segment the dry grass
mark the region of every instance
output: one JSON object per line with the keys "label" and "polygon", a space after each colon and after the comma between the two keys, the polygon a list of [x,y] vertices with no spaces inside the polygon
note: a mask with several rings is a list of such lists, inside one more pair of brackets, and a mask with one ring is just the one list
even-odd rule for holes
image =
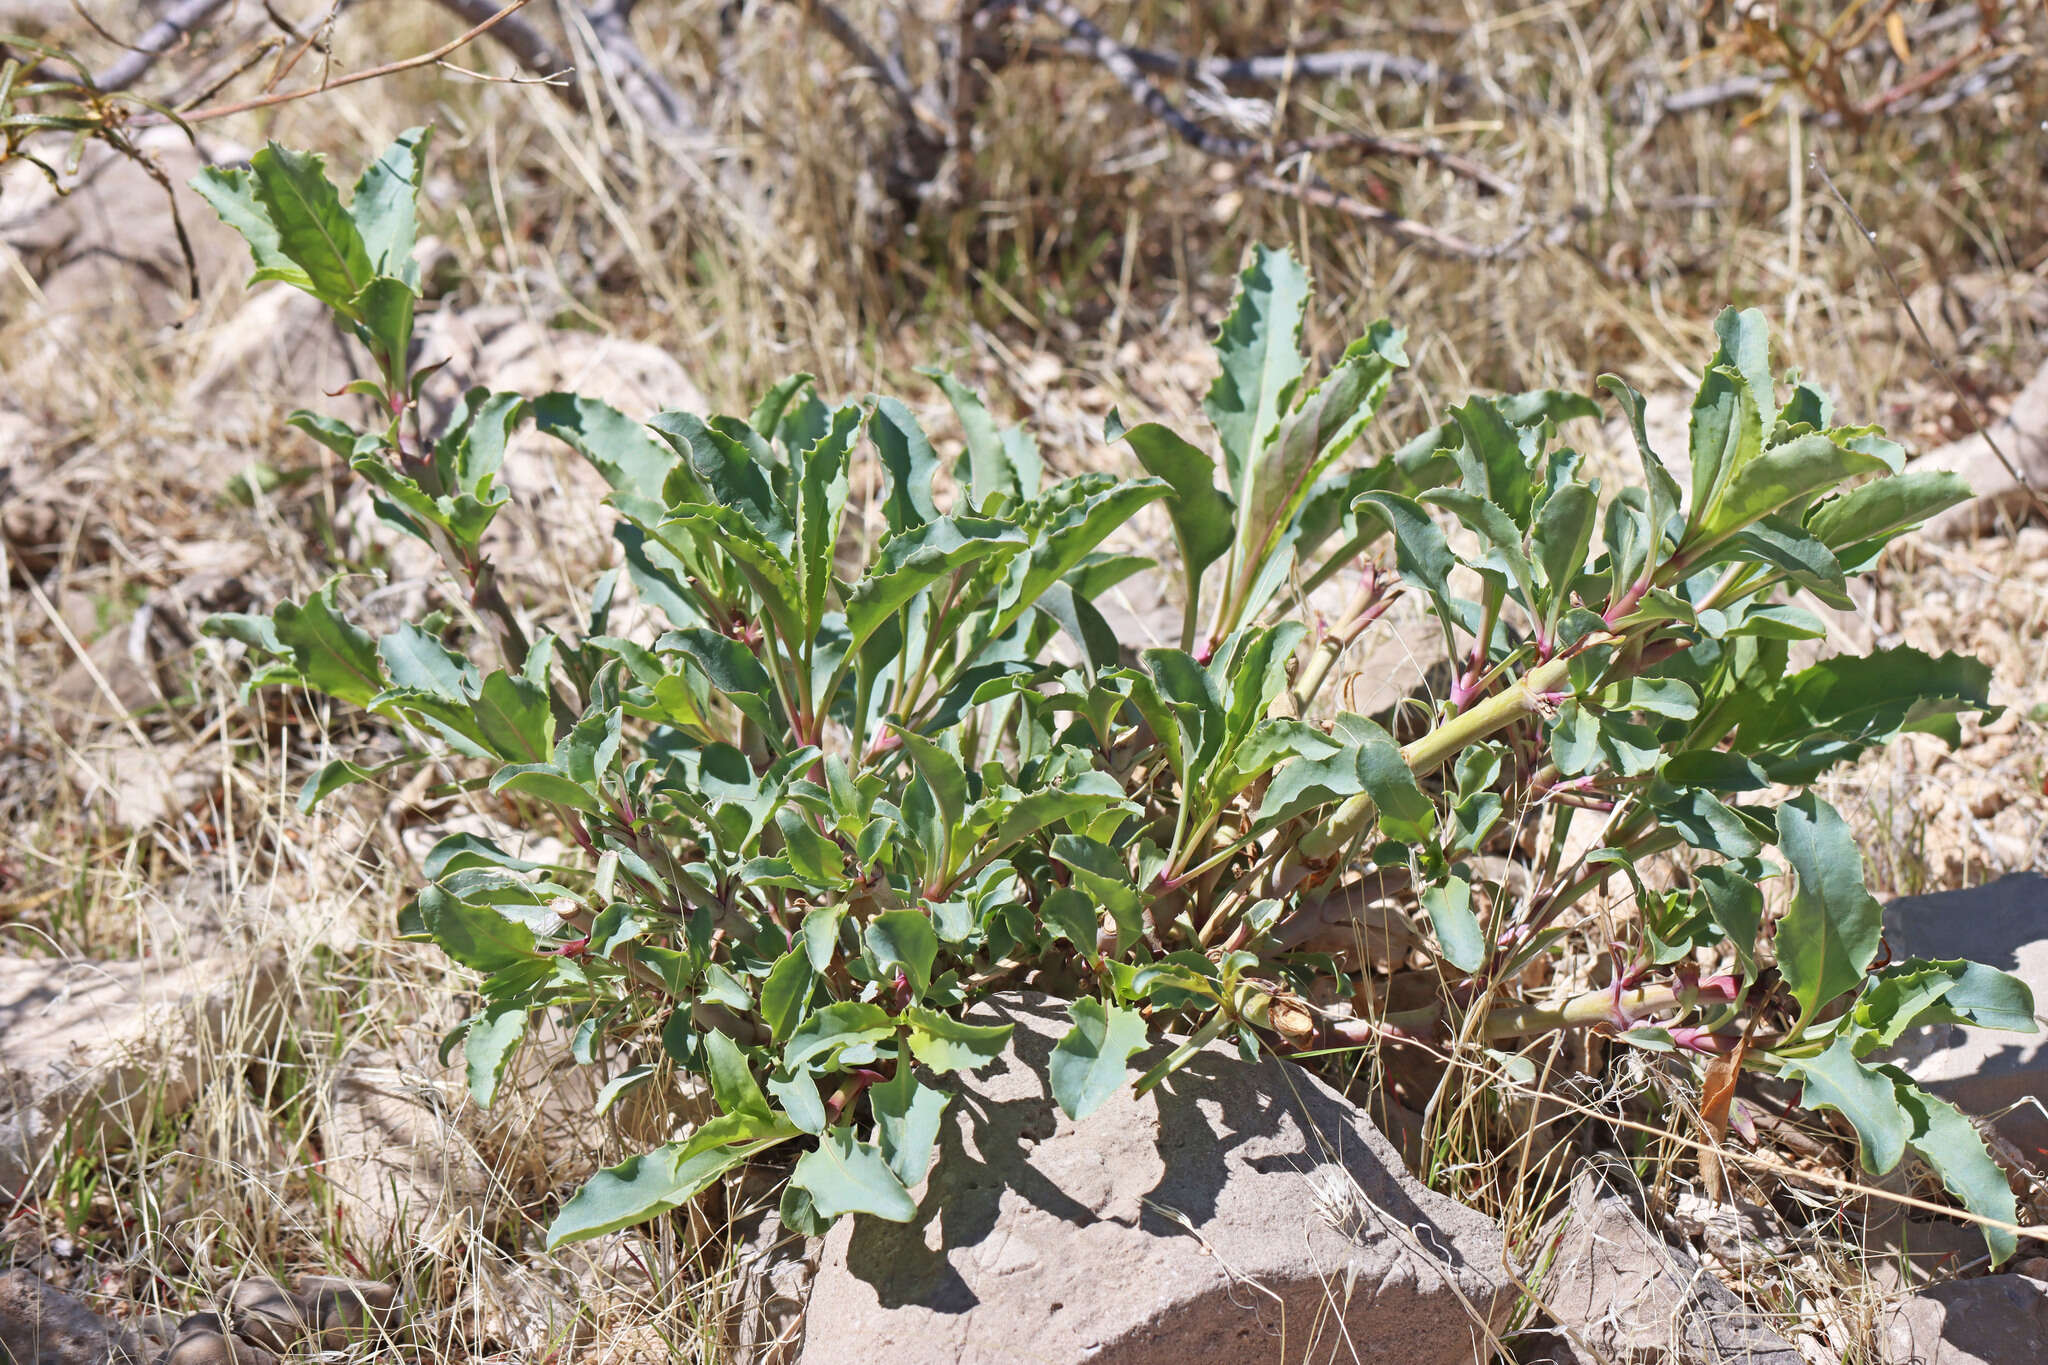
{"label": "dry grass", "polygon": [[[424,72],[226,123],[214,133],[318,147],[348,166],[407,123],[438,124],[427,217],[460,266],[443,308],[513,307],[538,320],[648,340],[674,355],[714,407],[742,407],[767,380],[810,369],[828,390],[925,392],[909,367],[936,358],[988,387],[997,411],[1028,415],[1056,469],[1115,461],[1096,436],[1109,407],[1189,423],[1209,378],[1206,342],[1249,242],[1291,243],[1314,266],[1320,293],[1308,340],[1326,356],[1383,313],[1409,327],[1415,367],[1381,424],[1390,439],[1475,388],[1582,387],[1612,369],[1649,391],[1690,385],[1722,303],[1765,308],[1787,359],[1835,390],[1841,405],[1929,446],[1972,422],[1904,323],[1885,263],[1923,306],[1974,404],[2011,392],[2042,358],[2044,314],[1985,282],[2040,283],[2048,248],[2048,77],[2041,63],[1944,116],[1839,128],[1746,104],[1641,126],[1631,93],[1753,70],[1759,57],[1703,44],[1692,3],[1534,4],[1200,7],[1143,0],[1099,16],[1127,40],[1234,56],[1299,40],[1410,51],[1474,75],[1472,93],[1303,84],[1284,100],[1288,132],[1348,130],[1438,138],[1521,187],[1501,201],[1426,167],[1372,163],[1402,212],[1487,242],[1534,221],[1539,245],[1519,260],[1482,264],[1425,257],[1347,220],[1257,190],[1173,141],[1089,64],[1018,64],[996,76],[958,199],[902,233],[866,167],[887,124],[884,103],[792,6],[750,6],[726,37],[708,0],[679,0],[643,22],[644,46],[703,107],[702,134],[671,153],[627,126],[598,130],[537,89]],[[0,443],[11,411],[41,436],[0,456],[16,485],[49,494],[30,561],[18,543],[0,577],[0,942],[10,954],[90,958],[283,953],[288,987],[275,1020],[222,1040],[193,1104],[53,1161],[23,1204],[0,1208],[3,1255],[113,1300],[188,1312],[247,1273],[390,1275],[414,1295],[414,1346],[435,1359],[719,1359],[730,1249],[709,1225],[614,1238],[603,1266],[558,1267],[533,1251],[550,1206],[574,1180],[541,1124],[492,1130],[458,1111],[447,1123],[491,1148],[490,1212],[432,1254],[356,1235],[320,1170],[327,1098],[353,1057],[413,1049],[448,1019],[449,969],[389,937],[424,827],[496,814],[470,797],[358,793],[301,817],[290,801],[306,771],[337,747],[379,743],[288,697],[245,703],[204,647],[182,664],[198,616],[299,592],[334,571],[404,576],[351,522],[336,469],[282,428],[281,413],[318,395],[281,383],[232,414],[192,397],[244,297],[223,259],[180,328],[147,284],[96,299],[86,322],[50,319],[25,258],[0,256]],[[2012,712],[1952,759],[1906,744],[1839,777],[1829,793],[1865,825],[1875,882],[1898,893],[1952,887],[2047,863],[2042,792],[2047,546],[2035,531],[1970,547],[1897,551],[1853,637],[1983,653]],[[1454,1056],[1424,1169],[1528,1237],[1552,1209],[1581,1109],[1666,1124],[1685,1093],[1667,1074],[1543,1045],[1527,1057],[1549,1098],[1502,1101],[1501,1056]],[[1847,1229],[1744,1285],[1758,1303],[1835,1323],[1833,1350],[1868,1351],[1872,1312]],[[424,7],[395,16],[348,11],[333,34],[336,69],[430,46],[447,22]],[[1684,1153],[1648,1139],[1638,1156],[1667,1205]],[[124,782],[171,793],[138,828],[112,816]],[[537,617],[568,609],[558,572],[518,583]],[[251,461],[291,478],[238,502],[227,483]],[[1809,167],[1817,158],[1877,235],[1865,240]],[[1323,155],[1314,168],[1340,186],[1364,186],[1358,163]],[[933,25],[912,15],[903,32],[915,68]],[[31,193],[17,176],[0,183],[0,222]],[[1751,1197],[1796,1211],[1800,1191],[1758,1184]],[[134,714],[79,718],[113,691]],[[2025,6],[2025,40],[2048,37],[2038,7]]]}

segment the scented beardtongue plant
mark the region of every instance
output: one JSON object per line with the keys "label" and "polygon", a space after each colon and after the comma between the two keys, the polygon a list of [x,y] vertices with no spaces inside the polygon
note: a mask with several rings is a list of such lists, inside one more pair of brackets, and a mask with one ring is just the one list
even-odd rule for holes
{"label": "scented beardtongue plant", "polygon": [[[1789,648],[1827,632],[1795,594],[1838,608],[1887,543],[1968,493],[1952,474],[1900,472],[1902,451],[1873,428],[1835,425],[1822,393],[1772,377],[1761,316],[1729,311],[1691,412],[1689,488],[1649,448],[1640,394],[1605,378],[1640,447],[1642,483],[1605,494],[1556,432],[1599,406],[1557,390],[1470,401],[1390,454],[1367,456],[1359,437],[1404,361],[1401,332],[1380,322],[1313,381],[1298,345],[1309,283],[1286,252],[1255,251],[1219,337],[1206,446],[1154,424],[1108,429],[1147,475],[1050,478],[1024,430],[999,427],[973,392],[934,372],[966,438],[952,476],[904,403],[886,396],[828,405],[807,375],[775,385],[745,418],[664,411],[644,424],[578,395],[468,392],[439,431],[423,429],[413,217],[427,135],[404,133],[343,199],[317,157],[270,145],[246,169],[205,171],[196,188],[249,241],[257,272],[320,298],[373,362],[352,388],[382,416],[369,430],[302,410],[291,419],[369,484],[381,519],[437,551],[460,613],[373,637],[348,622],[339,581],[267,615],[216,616],[208,632],[247,647],[250,686],[300,686],[391,722],[408,751],[375,769],[329,761],[306,783],[301,805],[384,770],[429,764],[524,828],[568,831],[580,855],[540,867],[468,833],[440,841],[401,926],[478,974],[477,1005],[457,1034],[476,1101],[487,1104],[537,1014],[565,1019],[576,1060],[608,1069],[599,1107],[680,1067],[708,1081],[716,1117],[593,1178],[560,1209],[550,1243],[588,1238],[675,1209],[739,1163],[784,1144],[796,1154],[781,1212],[805,1231],[852,1213],[911,1220],[955,1074],[990,1064],[1008,1034],[969,1007],[1024,978],[1068,997],[1072,1025],[1049,1059],[1049,1093],[1078,1118],[1119,1090],[1154,1037],[1179,1037],[1134,1083],[1148,1089],[1212,1040],[1295,1053],[1420,1036],[1472,1052],[1561,1029],[1601,1027],[1672,1062],[1782,1076],[1852,1124],[1872,1175],[1918,1151],[2009,1257],[2015,1200],[1968,1118],[1873,1056],[1918,1023],[2032,1030],[2026,986],[1968,961],[1889,960],[1852,831],[1809,787],[1825,771],[1907,730],[1956,739],[1962,713],[1993,714],[1981,663],[1901,648],[1789,667]],[[486,551],[508,440],[527,421],[585,456],[611,485],[619,565],[595,576],[583,618],[535,632],[505,598]],[[1454,662],[1450,685],[1379,722],[1329,707],[1323,692],[1345,653],[1401,598],[1419,602]],[[1173,529],[1187,607],[1179,646],[1126,654],[1094,601],[1150,561],[1104,547],[1146,508]],[[1528,997],[1524,968],[1586,927],[1588,897],[1617,877],[1635,892],[1611,987],[1555,1002]],[[1427,1007],[1377,1015],[1310,1003],[1356,995],[1362,906],[1428,944]],[[1636,865],[1669,850],[1689,869],[1668,891],[1644,883]],[[647,631],[613,633],[626,584]],[[1527,875],[1494,876],[1509,852]]]}

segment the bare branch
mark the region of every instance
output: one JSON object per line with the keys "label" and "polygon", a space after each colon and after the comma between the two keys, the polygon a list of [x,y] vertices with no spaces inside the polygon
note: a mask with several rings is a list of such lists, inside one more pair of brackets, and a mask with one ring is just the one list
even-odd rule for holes
{"label": "bare branch", "polygon": [[[1504,243],[1489,247],[1407,218],[1337,190],[1319,180],[1295,182],[1280,177],[1263,168],[1298,151],[1314,149],[1307,144],[1280,143],[1272,145],[1210,132],[1174,105],[1140,69],[1129,50],[1113,40],[1065,0],[1024,0],[1026,6],[1067,29],[1075,40],[1089,45],[1095,60],[1114,76],[1133,100],[1196,150],[1218,159],[1248,163],[1245,183],[1346,215],[1402,241],[1443,254],[1471,260],[1495,259],[1515,253],[1531,230],[1526,224]],[[1404,152],[1424,152],[1419,144],[1403,144]]]}
{"label": "bare branch", "polygon": [[108,92],[126,89],[148,71],[158,58],[186,37],[190,30],[204,22],[225,5],[226,0],[181,0],[132,44],[127,52],[94,78],[93,83],[97,89]]}
{"label": "bare branch", "polygon": [[[542,77],[560,76],[573,67],[568,57],[554,48],[544,33],[523,17],[512,16],[497,23],[489,32],[494,43],[503,48],[529,73]],[[503,7],[494,0],[435,0],[440,6],[470,24],[480,24]],[[551,83],[554,89],[571,105],[580,108],[582,104],[581,91],[569,82]]]}

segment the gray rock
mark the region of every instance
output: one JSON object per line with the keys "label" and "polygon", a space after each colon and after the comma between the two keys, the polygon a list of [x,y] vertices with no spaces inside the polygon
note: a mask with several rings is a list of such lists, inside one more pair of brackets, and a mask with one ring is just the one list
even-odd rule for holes
{"label": "gray rock", "polygon": [[[1987,425],[1988,433],[1974,433],[1912,460],[1907,471],[1946,470],[1962,476],[1977,496],[1973,500],[1944,512],[1929,522],[1922,534],[1945,539],[1962,539],[1994,527],[2001,513],[2023,517],[2030,502],[2029,485],[2035,495],[2048,496],[2048,366],[2044,366],[2015,396],[2006,415]],[[2014,477],[2015,470],[2026,482]]]}
{"label": "gray rock", "polygon": [[[2048,877],[2019,873],[1982,887],[1896,900],[1885,911],[1886,934],[1895,956],[1976,960],[2018,976],[2033,989],[2038,1022],[2048,1004]],[[2025,1034],[1940,1024],[1916,1028],[1902,1038],[1892,1057],[1924,1086],[1975,1116],[1997,1115],[1996,1130],[2022,1152],[2035,1156],[2048,1150],[2048,1113],[2041,1107],[2048,1094],[2048,1031]]]}
{"label": "gray rock", "polygon": [[793,1365],[802,1347],[805,1306],[822,1257],[823,1239],[802,1236],[783,1227],[776,1204],[787,1172],[756,1166],[742,1179],[729,1229],[734,1273],[726,1283],[733,1365]]}
{"label": "gray rock", "polygon": [[1883,1345],[1889,1365],[2019,1365],[2040,1360],[2048,1349],[2048,1283],[2015,1273],[1949,1283],[1916,1295],[1891,1313],[1884,1326]]}
{"label": "gray rock", "polygon": [[1483,1359],[1510,1306],[1501,1233],[1487,1219],[1415,1184],[1388,1143],[1356,1109],[1305,1071],[1270,1058],[1249,1065],[1220,1043],[1202,1051],[1167,1083],[1140,1100],[1127,1088],[1079,1125],[1055,1109],[1043,1079],[1051,1049],[1068,1027],[1064,1008],[1040,995],[1006,995],[976,1008],[973,1018],[1017,1024],[1010,1052],[989,1071],[967,1078],[945,1114],[937,1160],[909,1225],[863,1217],[841,1221],[829,1235],[808,1310],[803,1365],[1025,1360],[1140,1365],[1323,1358],[1428,1365]]}
{"label": "gray rock", "polygon": [[88,1309],[83,1303],[22,1269],[0,1274],[0,1365],[126,1365],[143,1360],[143,1348],[133,1334]]}
{"label": "gray rock", "polygon": [[1710,1274],[1689,1253],[1669,1245],[1647,1228],[1627,1201],[1611,1191],[1597,1174],[1586,1170],[1574,1182],[1570,1206],[1555,1228],[1556,1248],[1538,1292],[1544,1307],[1568,1331],[1544,1339],[1548,1357],[1559,1362],[1596,1358],[1623,1365],[1633,1362],[1714,1365],[1737,1360],[1749,1365],[1804,1365],[1800,1351]]}
{"label": "gray rock", "polygon": [[0,1173],[0,1199],[24,1188],[69,1123],[76,1137],[118,1146],[155,1112],[183,1109],[197,1092],[204,1061],[222,1050],[243,1055],[276,1024],[271,1003],[279,965],[274,959],[209,961],[179,967],[156,961],[78,962],[0,958]]}

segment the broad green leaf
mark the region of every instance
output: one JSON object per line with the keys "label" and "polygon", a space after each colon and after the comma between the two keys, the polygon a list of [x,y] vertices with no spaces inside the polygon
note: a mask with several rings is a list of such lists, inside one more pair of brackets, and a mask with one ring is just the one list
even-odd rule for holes
{"label": "broad green leaf", "polygon": [[315,289],[310,275],[284,253],[278,228],[256,193],[253,173],[248,169],[207,167],[192,179],[191,186],[248,245],[256,268],[250,283],[273,280],[280,281],[310,293]]}
{"label": "broad green leaf", "polygon": [[1133,944],[1142,937],[1144,929],[1142,914],[1143,901],[1120,855],[1102,843],[1077,835],[1060,835],[1054,839],[1051,848],[1053,857],[1069,868],[1080,888],[1113,916],[1122,943]]}
{"label": "broad green leaf", "polygon": [[605,403],[568,393],[554,392],[533,400],[532,412],[537,429],[565,442],[587,459],[614,488],[654,501],[662,499],[667,476],[679,461],[676,452],[642,423],[632,420]]}
{"label": "broad green leaf", "polygon": [[1761,311],[1726,309],[1715,323],[1721,346],[1706,371],[1690,412],[1690,452],[1692,471],[1692,501],[1688,532],[1699,525],[1701,517],[1714,505],[1730,474],[1758,453],[1776,412],[1769,366],[1768,325]]}
{"label": "broad green leaf", "polygon": [[897,1028],[895,1019],[879,1005],[861,1001],[844,1001],[828,1005],[816,1011],[795,1029],[784,1051],[783,1062],[785,1070],[794,1071],[831,1052],[860,1043],[877,1042],[893,1035]]}
{"label": "broad green leaf", "polygon": [[508,1065],[525,1033],[529,1016],[529,1006],[523,999],[495,1002],[472,1018],[464,1035],[464,1052],[468,1087],[472,1097],[480,1107],[489,1108]]}
{"label": "broad green leaf", "polygon": [[1972,492],[1963,477],[1946,471],[1915,470],[1872,481],[1815,507],[1807,519],[1806,530],[1841,557],[1844,569],[1854,571],[1865,566],[1883,544],[1902,532],[1951,507],[1968,501]]}
{"label": "broad green leaf", "polygon": [[551,763],[513,764],[502,768],[490,778],[489,790],[494,793],[508,792],[532,797],[595,815],[602,813],[602,805],[594,794]]}
{"label": "broad green leaf", "polygon": [[1229,482],[1239,507],[1246,505],[1254,463],[1292,402],[1306,363],[1299,349],[1299,335],[1309,289],[1308,275],[1287,251],[1254,246],[1251,262],[1240,277],[1239,295],[1215,342],[1221,369],[1203,404],[1222,445]]}
{"label": "broad green leaf", "polygon": [[875,1119],[878,1147],[890,1170],[906,1188],[915,1187],[926,1175],[939,1134],[940,1123],[950,1096],[919,1083],[910,1065],[900,1061],[893,1078],[872,1087],[868,1092]]}
{"label": "broad green leaf", "polygon": [[549,1250],[632,1226],[681,1206],[726,1172],[764,1150],[801,1134],[801,1130],[783,1118],[766,1124],[755,1115],[725,1115],[705,1123],[685,1142],[671,1143],[593,1176],[565,1205],[547,1232]]}
{"label": "broad green leaf", "polygon": [[1743,529],[1785,510],[1801,511],[1807,501],[1863,474],[1889,472],[1881,458],[1843,447],[1824,434],[1811,433],[1765,451],[1739,469],[1726,483],[1717,502],[1699,519],[1700,544],[1691,549],[1697,555],[1731,537]]}
{"label": "broad green leaf", "polygon": [[938,1011],[912,1006],[900,1016],[908,1028],[906,1041],[911,1053],[920,1064],[937,1073],[978,1070],[1001,1055],[1012,1032],[1013,1025],[974,1025],[960,1021]]}
{"label": "broad green leaf", "polygon": [[855,1138],[850,1126],[842,1125],[826,1131],[817,1148],[801,1157],[790,1177],[792,1183],[808,1192],[819,1218],[829,1221],[847,1214],[865,1213],[893,1222],[909,1222],[916,1214],[917,1204],[878,1148]]}
{"label": "broad green leaf", "polygon": [[1853,1048],[1859,1058],[1892,1046],[1934,1004],[1957,985],[1959,974],[1945,970],[1946,964],[1919,962],[1893,965],[1875,972],[1873,982],[1857,997],[1852,1016],[1859,1033]]}
{"label": "broad green leaf", "polygon": [[473,663],[443,646],[438,638],[410,623],[404,623],[378,640],[377,651],[395,687],[426,691],[450,701],[466,703],[481,688],[481,676]]}
{"label": "broad green leaf", "polygon": [[430,884],[419,891],[416,902],[423,928],[452,959],[484,973],[493,973],[532,961],[536,955],[534,933],[525,925],[511,921],[488,906],[468,904],[438,884]]}
{"label": "broad green leaf", "polygon": [[546,690],[525,677],[498,670],[487,677],[470,707],[483,737],[495,753],[512,763],[544,764],[553,752],[554,720]]}
{"label": "broad green leaf", "polygon": [[1054,1099],[1069,1116],[1077,1120],[1085,1118],[1112,1097],[1127,1079],[1129,1058],[1147,1045],[1147,1030],[1141,1013],[1085,996],[1069,1003],[1068,1010],[1074,1024],[1052,1051],[1049,1069],[1049,1084]]}
{"label": "broad green leaf", "polygon": [[1463,474],[1463,490],[1496,506],[1518,530],[1530,521],[1535,486],[1518,431],[1495,404],[1484,398],[1474,398],[1463,407],[1450,409],[1462,441],[1453,453]]}
{"label": "broad green leaf", "polygon": [[943,517],[889,540],[867,575],[849,593],[846,605],[849,656],[912,597],[941,579],[986,557],[1016,555],[1030,544],[1014,524],[986,519]]}
{"label": "broad green leaf", "polygon": [[1807,1108],[1832,1108],[1848,1119],[1858,1134],[1863,1168],[1872,1175],[1883,1175],[1897,1166],[1914,1125],[1902,1103],[1893,1077],[1855,1060],[1848,1037],[1838,1037],[1825,1052],[1808,1059],[1785,1063],[1779,1075],[1805,1082],[1800,1103]]}
{"label": "broad green leaf", "polygon": [[347,622],[334,607],[335,582],[330,581],[301,606],[288,602],[278,605],[271,618],[276,639],[289,651],[295,668],[310,688],[362,707],[385,687],[375,643],[369,635]]}
{"label": "broad green leaf", "polygon": [[888,492],[882,507],[891,534],[900,533],[939,519],[939,513],[932,497],[932,482],[941,462],[908,406],[893,397],[875,397],[867,431],[888,476]]}
{"label": "broad green leaf", "polygon": [[336,309],[346,309],[375,274],[361,233],[341,204],[335,187],[326,176],[323,156],[291,150],[272,141],[251,158],[254,194],[277,231],[278,249],[299,267],[316,295]]}
{"label": "broad green leaf", "polygon": [[1148,478],[1118,482],[1067,511],[1026,553],[1018,563],[1011,566],[1011,576],[1002,593],[1002,607],[986,630],[989,638],[999,637],[1040,599],[1044,592],[1080,565],[1087,556],[1146,505],[1166,496],[1170,490],[1164,480]]}
{"label": "broad green leaf", "polygon": [[1235,533],[1234,506],[1229,495],[1216,488],[1214,464],[1209,455],[1158,423],[1145,423],[1121,433],[1146,472],[1165,481],[1173,491],[1166,505],[1180,549],[1186,580],[1185,591],[1192,595],[1198,591],[1202,571],[1228,551]]}
{"label": "broad green leaf", "polygon": [[1808,784],[1828,767],[1905,732],[1931,733],[1954,747],[1960,742],[1959,713],[1975,710],[1989,720],[1998,713],[1989,700],[1991,670],[1982,661],[1955,654],[1933,657],[1908,646],[1861,656],[1838,656],[1825,659],[1772,687],[1746,690],[1731,700],[1728,716],[1736,725],[1734,749],[1755,760],[1772,780],[1790,785]]}
{"label": "broad green leaf", "polygon": [[[2010,1225],[2018,1223],[2017,1202],[2004,1169],[1992,1158],[1976,1126],[1959,1108],[1915,1086],[1904,1072],[1894,1067],[1883,1067],[1896,1083],[1897,1100],[1914,1125],[1908,1142],[1934,1170],[1948,1190],[1973,1214]],[[2017,1251],[2017,1235],[2007,1229],[1984,1226],[1982,1230],[1995,1267],[2010,1259]]]}
{"label": "broad green leaf", "polygon": [[363,242],[372,271],[380,275],[395,277],[409,285],[418,284],[418,268],[413,256],[416,237],[416,199],[421,184],[431,127],[418,126],[403,130],[383,154],[362,173],[353,190],[348,212]]}
{"label": "broad green leaf", "polygon": [[1916,958],[1899,963],[1889,970],[1909,973],[1923,969],[1941,971],[1953,984],[1931,1005],[1926,1022],[1960,1024],[2025,1033],[2037,1032],[2034,995],[2023,979],[1979,962],[1964,960],[1931,960]]}
{"label": "broad green leaf", "polygon": [[1448,594],[1448,575],[1457,563],[1442,534],[1425,509],[1412,499],[1390,492],[1373,492],[1362,496],[1356,506],[1359,512],[1376,518],[1385,524],[1395,537],[1398,567],[1403,578],[1421,587],[1441,602]]}
{"label": "broad green leaf", "polygon": [[885,972],[892,966],[903,970],[910,984],[913,999],[921,999],[930,985],[939,943],[928,917],[922,910],[904,909],[883,912],[870,921],[864,933],[864,942],[877,967]]}
{"label": "broad green leaf", "polygon": [[771,1112],[766,1098],[755,1079],[744,1053],[730,1037],[714,1029],[706,1033],[704,1040],[704,1058],[715,1101],[723,1114],[749,1114],[768,1121]]}
{"label": "broad green leaf", "polygon": [[1832,806],[1806,791],[1777,808],[1778,844],[1797,878],[1792,903],[1777,928],[1776,949],[1787,990],[1800,1007],[1800,1022],[1810,1021],[1821,1006],[1857,986],[1882,943],[1882,909],[1864,886],[1862,856],[1853,833]]}
{"label": "broad green leaf", "polygon": [[1249,479],[1239,483],[1237,538],[1239,544],[1237,601],[1247,600],[1253,583],[1317,480],[1350,447],[1362,426],[1374,416],[1396,370],[1409,363],[1402,349],[1403,333],[1383,320],[1349,348],[1334,369],[1289,412],[1282,417],[1271,439],[1253,451]]}
{"label": "broad green leaf", "polygon": [[814,987],[815,974],[805,949],[799,946],[778,959],[761,987],[760,1012],[777,1043],[787,1041],[800,1019]]}
{"label": "broad green leaf", "polygon": [[1772,516],[1738,532],[1713,558],[1715,562],[1735,558],[1764,563],[1781,571],[1792,585],[1809,591],[1830,608],[1849,611],[1854,605],[1848,595],[1842,565],[1824,544],[1785,517]]}
{"label": "broad green leaf", "polygon": [[349,311],[360,320],[362,332],[388,364],[392,363],[389,357],[405,357],[412,344],[417,295],[412,287],[404,281],[386,276],[378,276],[368,281],[349,303]]}
{"label": "broad green leaf", "polygon": [[1421,894],[1421,901],[1443,946],[1445,959],[1465,973],[1475,972],[1486,962],[1487,945],[1484,933],[1472,908],[1471,886],[1464,878],[1452,876],[1443,883],[1426,887]]}
{"label": "broad green leaf", "polygon": [[1553,491],[1538,510],[1533,542],[1538,572],[1549,593],[1543,616],[1545,641],[1554,637],[1556,624],[1570,607],[1570,589],[1585,565],[1597,519],[1598,500],[1593,488],[1581,483],[1568,483]]}

